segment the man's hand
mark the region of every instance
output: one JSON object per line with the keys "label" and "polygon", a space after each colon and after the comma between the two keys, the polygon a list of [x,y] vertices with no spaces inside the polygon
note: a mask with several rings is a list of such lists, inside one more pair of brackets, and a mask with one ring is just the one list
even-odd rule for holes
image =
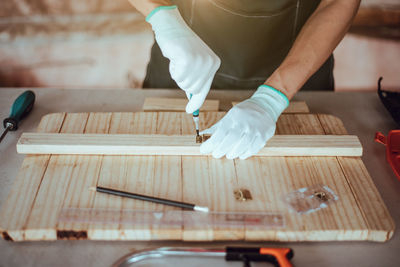
{"label": "man's hand", "polygon": [[180,88],[192,96],[186,107],[186,113],[192,113],[201,107],[209,91],[216,72],[220,66],[220,59],[187,25],[181,16],[176,6],[163,6],[157,8],[150,13],[146,19],[152,26],[156,40],[164,56],[170,60],[169,70],[172,77]]}
{"label": "man's hand", "polygon": [[202,132],[202,134],[213,134],[208,140],[200,146],[200,151],[205,154],[212,153],[212,157],[219,158],[225,155],[228,159],[232,159],[236,158],[245,159],[253,155],[257,154],[260,149],[265,146],[266,142],[274,135],[276,127],[276,122],[281,113],[288,106],[289,101],[284,94],[271,87],[266,85],[261,85],[252,97],[236,105],[218,122],[210,128]]}

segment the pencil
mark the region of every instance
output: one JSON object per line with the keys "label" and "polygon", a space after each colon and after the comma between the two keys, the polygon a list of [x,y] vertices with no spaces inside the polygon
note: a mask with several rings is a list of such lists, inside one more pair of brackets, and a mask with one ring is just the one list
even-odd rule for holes
{"label": "pencil", "polygon": [[209,211],[208,207],[197,206],[197,205],[189,203],[182,202],[171,200],[160,198],[144,195],[128,192],[118,190],[109,188],[102,187],[96,186],[98,187],[90,187],[89,190],[104,193],[110,194],[118,196],[131,198],[144,201],[147,201],[170,206],[179,207],[185,209],[196,211],[206,212],[210,212]]}

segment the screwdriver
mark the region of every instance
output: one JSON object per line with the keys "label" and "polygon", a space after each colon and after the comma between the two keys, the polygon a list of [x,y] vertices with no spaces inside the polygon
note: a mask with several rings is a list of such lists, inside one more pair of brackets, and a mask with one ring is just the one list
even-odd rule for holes
{"label": "screwdriver", "polygon": [[[196,141],[199,140],[200,137],[199,132],[199,110],[195,110],[197,111],[193,112],[193,120],[195,124],[196,132]],[[191,93],[189,99],[191,99],[192,95]]]}
{"label": "screwdriver", "polygon": [[3,120],[3,125],[5,129],[0,138],[0,143],[9,131],[15,131],[17,130],[21,120],[27,116],[29,114],[33,107],[35,99],[35,95],[33,91],[28,90],[26,91],[20,95],[18,97],[14,102],[11,108],[9,117]]}

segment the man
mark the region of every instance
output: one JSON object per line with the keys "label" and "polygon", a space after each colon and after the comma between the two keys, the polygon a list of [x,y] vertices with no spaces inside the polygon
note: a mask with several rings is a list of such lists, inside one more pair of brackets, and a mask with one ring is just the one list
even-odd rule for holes
{"label": "man", "polygon": [[225,156],[230,159],[238,158],[245,159],[257,153],[274,134],[278,117],[288,105],[291,98],[300,90],[333,90],[333,61],[332,52],[348,30],[360,4],[360,0],[221,0],[129,0],[146,18],[151,25],[155,35],[156,43],[153,47],[144,87],[160,88],[179,87],[191,96],[185,110],[190,114],[201,107],[211,87],[228,89],[258,88],[252,97],[236,105],[217,123],[202,133],[213,134],[200,148],[201,153],[211,153],[216,159]]}

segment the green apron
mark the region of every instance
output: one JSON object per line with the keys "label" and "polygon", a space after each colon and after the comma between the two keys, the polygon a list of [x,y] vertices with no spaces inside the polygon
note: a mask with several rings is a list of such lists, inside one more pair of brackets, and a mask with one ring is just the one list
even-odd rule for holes
{"label": "green apron", "polygon": [[[288,53],[297,35],[308,18],[318,6],[320,0],[281,0],[277,1],[267,0],[175,0],[174,2],[178,7],[183,18],[193,30],[221,59],[221,67],[216,73],[211,89],[255,89],[265,81],[281,63]],[[151,49],[151,56],[143,86],[145,88],[179,88],[172,79],[169,72],[169,60],[162,55],[159,47],[156,42]],[[321,68],[312,76],[302,88],[302,90],[333,90],[334,86],[333,71],[333,56],[331,55]]]}

